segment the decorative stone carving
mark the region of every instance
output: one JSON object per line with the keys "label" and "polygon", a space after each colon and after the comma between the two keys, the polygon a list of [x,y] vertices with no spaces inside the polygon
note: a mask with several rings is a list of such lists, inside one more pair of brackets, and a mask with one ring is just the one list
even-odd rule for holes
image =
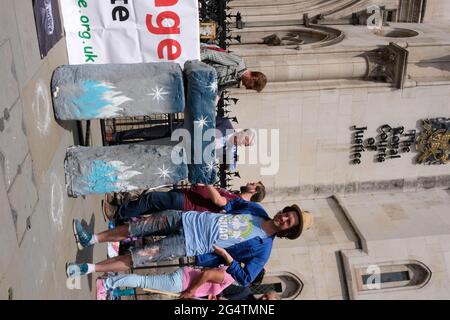
{"label": "decorative stone carving", "polygon": [[235,31],[231,34],[235,35],[239,34],[242,38],[242,44],[244,45],[255,44],[274,47],[282,47],[285,49],[311,49],[328,46],[341,42],[345,36],[344,32],[336,28],[314,25],[308,28],[302,26],[290,27],[283,29],[274,30],[270,29],[264,30],[246,30],[243,32]]}
{"label": "decorative stone carving", "polygon": [[388,46],[363,54],[366,59],[368,66],[366,78],[377,81],[384,81],[392,84],[399,89],[403,89],[405,81],[409,52],[405,49],[394,43],[390,43]]}
{"label": "decorative stone carving", "polygon": [[278,46],[295,45],[299,45],[304,43],[304,41],[301,37],[300,33],[298,32],[288,32],[284,35],[277,34],[275,33],[267,36],[263,38],[263,43],[268,45],[271,46]]}

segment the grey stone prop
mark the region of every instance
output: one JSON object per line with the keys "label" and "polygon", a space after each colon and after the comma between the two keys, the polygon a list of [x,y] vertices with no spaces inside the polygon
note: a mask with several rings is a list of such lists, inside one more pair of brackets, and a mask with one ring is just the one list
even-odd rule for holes
{"label": "grey stone prop", "polygon": [[58,120],[83,120],[115,118],[133,116],[142,116],[154,114],[183,112],[185,107],[183,76],[180,64],[167,62],[157,63],[117,64],[104,64],[64,65],[59,67],[54,71],[51,86],[55,116]]}
{"label": "grey stone prop", "polygon": [[88,147],[74,146],[67,149],[64,166],[65,170],[66,184],[68,195],[74,197],[96,193],[121,192],[153,188],[165,185],[174,184],[186,179],[188,175],[184,149],[165,145],[150,145],[130,144],[104,147]]}

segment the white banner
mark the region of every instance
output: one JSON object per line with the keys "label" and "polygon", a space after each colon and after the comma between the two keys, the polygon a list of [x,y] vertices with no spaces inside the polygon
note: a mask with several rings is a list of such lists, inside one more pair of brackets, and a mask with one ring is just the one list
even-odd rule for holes
{"label": "white banner", "polygon": [[66,34],[69,64],[83,64],[158,62],[166,61],[179,62],[182,67],[186,60],[200,59],[199,40],[198,0],[60,0]]}

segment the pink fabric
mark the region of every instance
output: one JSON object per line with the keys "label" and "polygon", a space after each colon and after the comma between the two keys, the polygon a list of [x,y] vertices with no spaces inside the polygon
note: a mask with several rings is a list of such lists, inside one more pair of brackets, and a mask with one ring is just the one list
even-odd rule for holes
{"label": "pink fabric", "polygon": [[97,278],[96,281],[96,296],[97,300],[106,300],[107,293],[104,287],[104,279],[102,278]]}
{"label": "pink fabric", "polygon": [[[224,278],[223,283],[219,284],[215,283],[207,282],[199,287],[194,293],[194,297],[202,297],[207,296],[211,294],[216,295],[220,294],[223,290],[234,282],[234,280],[231,275],[226,272],[227,267],[218,268],[218,269],[224,271]],[[182,291],[186,290],[193,280],[200,275],[202,271],[200,269],[196,269],[189,267],[183,267],[182,286]]]}

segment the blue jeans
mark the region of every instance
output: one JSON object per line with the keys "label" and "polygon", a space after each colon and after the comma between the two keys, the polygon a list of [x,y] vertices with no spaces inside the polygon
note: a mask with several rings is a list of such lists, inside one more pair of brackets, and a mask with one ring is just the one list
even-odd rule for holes
{"label": "blue jeans", "polygon": [[129,224],[129,232],[131,237],[158,236],[166,236],[163,238],[155,241],[151,241],[142,247],[135,247],[130,249],[131,254],[134,267],[146,266],[150,263],[165,261],[171,261],[176,258],[186,257],[186,246],[184,233],[182,223],[182,211],[167,210],[136,221]]}
{"label": "blue jeans", "polygon": [[150,192],[142,196],[138,199],[124,204],[118,207],[118,215],[119,219],[123,220],[151,213],[158,212],[166,210],[184,210],[184,193],[181,191],[171,191],[169,192]]}
{"label": "blue jeans", "polygon": [[126,274],[122,274],[112,277],[108,277],[105,281],[105,289],[109,290],[116,289],[121,287],[136,288],[142,288],[155,289],[157,290],[178,293],[182,291],[182,268],[178,268],[175,272],[167,274],[149,275]]}

